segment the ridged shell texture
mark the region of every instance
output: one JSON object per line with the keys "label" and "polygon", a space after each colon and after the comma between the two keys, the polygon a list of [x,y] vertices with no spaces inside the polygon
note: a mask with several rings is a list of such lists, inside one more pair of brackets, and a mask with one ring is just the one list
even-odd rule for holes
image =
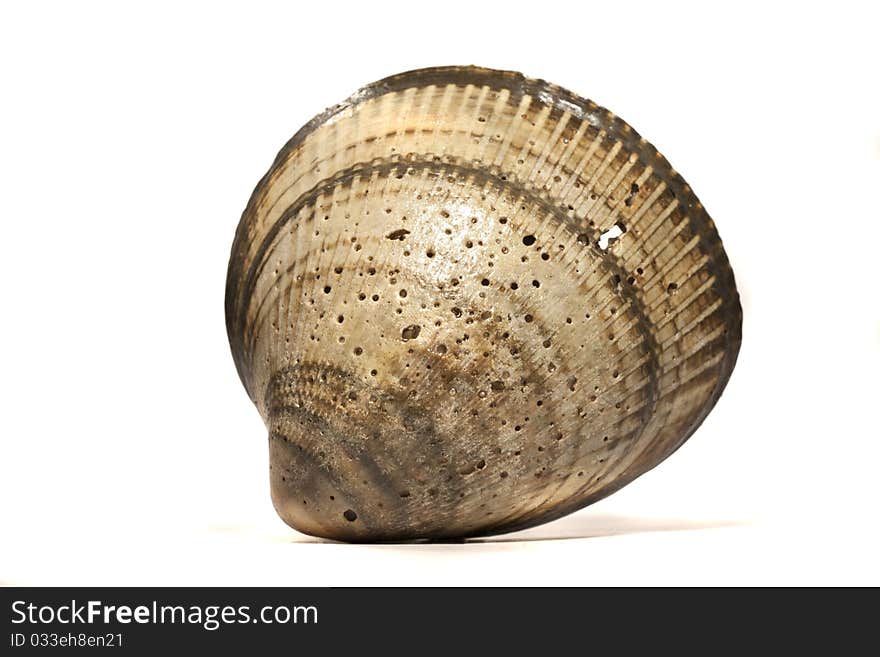
{"label": "ridged shell texture", "polygon": [[280,515],[290,525],[309,534],[351,541],[462,537],[510,531],[556,518],[608,495],[662,461],[690,436],[717,400],[733,369],[741,338],[741,312],[733,276],[714,225],[686,183],[652,146],[615,115],[559,87],[514,73],[469,67],[447,67],[403,73],[369,86],[312,120],[290,140],[256,189],[242,217],[233,246],[227,284],[227,329],[239,375],[269,429],[271,496]]}

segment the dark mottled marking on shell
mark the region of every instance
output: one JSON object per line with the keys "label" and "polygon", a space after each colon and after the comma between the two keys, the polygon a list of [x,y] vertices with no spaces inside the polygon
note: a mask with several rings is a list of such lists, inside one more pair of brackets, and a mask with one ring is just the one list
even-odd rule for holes
{"label": "dark mottled marking on shell", "polygon": [[741,311],[732,272],[712,221],[685,182],[650,144],[612,113],[557,86],[502,70],[449,67],[407,72],[373,84],[312,120],[287,143],[255,190],[239,224],[231,254],[226,291],[226,320],[232,351],[241,379],[269,428],[272,497],[280,516],[293,527],[314,535],[352,541],[463,537],[511,531],[554,519],[608,495],[665,459],[693,433],[720,396],[734,366],[741,339]]}

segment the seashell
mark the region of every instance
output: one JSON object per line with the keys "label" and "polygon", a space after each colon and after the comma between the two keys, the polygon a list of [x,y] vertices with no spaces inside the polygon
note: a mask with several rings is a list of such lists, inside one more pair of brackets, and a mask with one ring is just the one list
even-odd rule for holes
{"label": "seashell", "polygon": [[327,538],[358,541],[464,537],[509,532],[552,520],[607,496],[664,460],[694,432],[718,399],[734,367],[741,340],[741,310],[732,272],[713,222],[686,183],[651,145],[614,114],[560,87],[511,72],[471,67],[445,67],[406,72],[370,85],[309,121],[285,146],[255,190],[237,228],[228,271],[225,319],[239,376],[269,430],[271,497],[281,518],[299,531]]}

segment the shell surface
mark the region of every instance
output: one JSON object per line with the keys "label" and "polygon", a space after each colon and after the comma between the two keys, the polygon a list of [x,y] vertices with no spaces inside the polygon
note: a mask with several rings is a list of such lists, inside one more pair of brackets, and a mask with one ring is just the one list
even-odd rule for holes
{"label": "shell surface", "polygon": [[313,119],[288,142],[257,187],[241,219],[232,248],[226,291],[226,326],[239,375],[269,430],[271,497],[281,518],[304,533],[350,541],[462,537],[511,531],[551,520],[605,497],[662,461],[690,436],[716,402],[733,370],[741,339],[741,310],[733,276],[714,224],[687,185],[654,148],[614,114],[557,86],[510,72],[470,67],[445,67],[408,72],[374,83]]}

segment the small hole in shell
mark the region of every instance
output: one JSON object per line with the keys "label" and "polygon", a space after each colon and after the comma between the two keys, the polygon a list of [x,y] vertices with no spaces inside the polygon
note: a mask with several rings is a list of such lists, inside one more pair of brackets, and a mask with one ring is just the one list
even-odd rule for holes
{"label": "small hole in shell", "polygon": [[601,233],[597,244],[600,249],[604,251],[606,250],[618,239],[626,232],[626,226],[621,222],[617,222],[611,227],[602,233]]}

